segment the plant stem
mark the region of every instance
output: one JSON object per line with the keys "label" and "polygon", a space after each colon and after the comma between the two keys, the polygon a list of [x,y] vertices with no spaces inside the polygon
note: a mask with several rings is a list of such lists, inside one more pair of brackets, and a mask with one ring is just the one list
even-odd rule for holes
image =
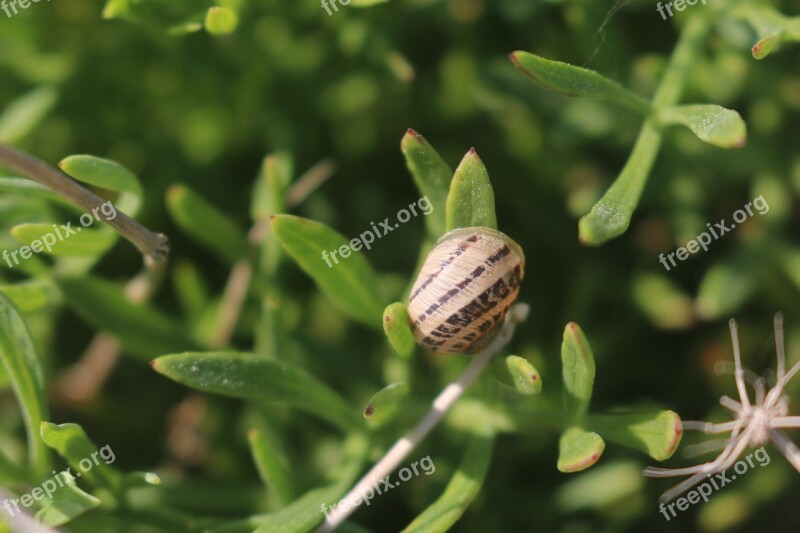
{"label": "plant stem", "polygon": [[585,245],[598,246],[626,232],[634,210],[638,204],[648,176],[658,154],[663,137],[661,128],[656,119],[659,110],[677,104],[684,90],[689,72],[710,27],[710,21],[704,16],[694,16],[687,21],[658,88],[654,96],[652,108],[656,111],[646,119],[627,162],[617,179],[587,215],[579,221],[579,239]]}
{"label": "plant stem", "polygon": [[[528,305],[518,303],[507,316],[501,331],[489,346],[474,356],[458,380],[446,386],[433,402],[430,410],[412,430],[394,444],[391,448],[373,467],[340,501],[352,501],[364,494],[367,490],[394,471],[398,466],[420,443],[441,420],[449,410],[481,373],[494,356],[511,340],[516,324],[524,320],[528,312]],[[328,514],[324,523],[318,528],[317,533],[325,533],[333,531],[354,511],[356,506],[350,506],[345,512],[339,512],[338,507]]]}
{"label": "plant stem", "polygon": [[[79,184],[64,173],[48,165],[39,159],[0,143],[0,164],[7,167],[40,184],[52,190],[71,203],[89,213],[103,205],[106,201]],[[168,239],[162,234],[152,232],[121,211],[117,211],[118,215],[112,220],[100,219],[119,233],[133,244],[148,258],[155,261],[165,258],[169,250]]]}

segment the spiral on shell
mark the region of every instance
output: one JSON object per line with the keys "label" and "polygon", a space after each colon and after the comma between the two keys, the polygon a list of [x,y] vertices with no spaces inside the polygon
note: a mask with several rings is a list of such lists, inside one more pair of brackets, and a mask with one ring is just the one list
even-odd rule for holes
{"label": "spiral on shell", "polygon": [[472,354],[485,347],[499,331],[504,318],[518,296],[519,288],[524,275],[524,255],[520,247],[505,234],[488,228],[471,227],[456,229],[444,235],[436,244],[427,257],[409,296],[407,307],[415,340],[423,347],[434,352],[450,354]]}

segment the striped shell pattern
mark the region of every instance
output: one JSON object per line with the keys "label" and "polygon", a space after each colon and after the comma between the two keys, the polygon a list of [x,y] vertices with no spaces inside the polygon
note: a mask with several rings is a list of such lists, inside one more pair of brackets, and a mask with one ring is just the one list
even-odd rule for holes
{"label": "striped shell pattern", "polygon": [[473,354],[486,346],[499,330],[505,316],[517,297],[521,281],[524,275],[524,256],[520,247],[510,238],[498,231],[487,228],[472,227],[456,229],[444,235],[429,254],[411,291],[407,306],[414,336],[420,345],[433,352],[452,354],[458,353]]}

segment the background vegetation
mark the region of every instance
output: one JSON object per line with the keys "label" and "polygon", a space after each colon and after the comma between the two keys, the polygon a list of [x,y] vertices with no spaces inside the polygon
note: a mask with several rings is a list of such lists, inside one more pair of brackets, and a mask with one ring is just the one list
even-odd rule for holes
{"label": "background vegetation", "polygon": [[[486,480],[457,531],[727,530],[787,531],[800,524],[793,507],[799,494],[796,472],[771,448],[773,460],[668,524],[657,510],[657,497],[669,484],[637,474],[652,459],[630,448],[609,446],[597,466],[580,474],[558,472],[558,434],[535,410],[561,402],[559,350],[565,323],[578,322],[591,342],[598,370],[591,408],[672,409],[684,419],[722,419],[717,397],[734,391],[732,378],[715,375],[715,365],[731,359],[726,319],[739,319],[745,365],[755,371],[773,366],[772,314],[785,312],[790,362],[800,357],[800,284],[798,119],[800,112],[800,51],[790,43],[757,61],[750,48],[778,23],[767,15],[734,16],[742,1],[710,0],[664,22],[651,2],[484,0],[410,0],[341,8],[331,17],[314,1],[230,1],[218,21],[195,2],[61,0],[33,5],[11,19],[0,14],[0,139],[54,164],[71,154],[89,154],[117,161],[138,176],[145,194],[138,220],[170,237],[172,249],[166,273],[146,308],[153,331],[116,321],[123,287],[142,269],[141,255],[123,240],[88,264],[58,261],[54,280],[33,267],[0,271],[1,290],[20,307],[42,356],[52,423],[80,423],[93,443],[113,447],[118,471],[157,471],[164,483],[133,488],[125,507],[89,511],[65,526],[73,531],[172,530],[232,523],[248,531],[245,516],[278,511],[285,501],[331,481],[345,482],[342,432],[324,420],[287,407],[197,393],[154,372],[146,362],[169,353],[218,347],[247,352],[280,349],[279,359],[303,369],[343,397],[355,414],[384,386],[404,376],[413,384],[413,400],[386,428],[371,433],[367,464],[415,421],[432,397],[463,368],[464,360],[417,352],[409,362],[397,359],[379,328],[349,320],[289,258],[269,246],[249,247],[246,233],[273,212],[287,212],[323,222],[350,239],[419,198],[398,145],[409,126],[422,133],[453,169],[473,145],[492,176],[499,228],[524,248],[528,263],[520,300],[531,304],[530,318],[518,329],[510,349],[534,363],[545,381],[541,396],[501,398],[528,413],[529,422],[497,437]],[[627,233],[597,249],[579,245],[577,223],[621,172],[641,125],[642,117],[604,102],[566,97],[536,87],[516,70],[506,55],[517,49],[596,70],[649,100],[682,30],[692,17],[708,17],[710,31],[693,54],[682,102],[709,102],[737,110],[748,125],[748,143],[743,149],[725,150],[702,143],[688,129],[669,129]],[[410,460],[431,455],[438,472],[383,496],[353,519],[372,531],[399,531],[441,494],[463,455],[467,438],[457,418],[435,431]],[[377,242],[364,256],[379,273],[382,289],[396,300],[413,277],[426,228],[419,217]],[[21,246],[9,231],[20,223],[75,221],[77,213],[41,197],[11,190],[0,195],[0,249]],[[669,252],[761,194],[771,208],[668,272],[658,263],[658,253]],[[111,331],[122,344],[121,357],[100,382],[67,380],[99,330]],[[0,450],[14,462],[25,462],[24,424],[5,372],[0,372]],[[228,336],[221,302],[232,266],[264,249],[235,328]],[[254,427],[286,461],[287,492],[262,487],[247,438]],[[239,239],[218,241],[202,230],[206,212],[192,190],[225,215]],[[294,183],[311,168],[318,185],[282,200],[259,195],[257,183]],[[796,15],[800,2],[767,4]],[[25,485],[0,478],[7,491],[26,492]],[[688,465],[678,452],[667,465]],[[787,21],[784,35],[790,40],[795,22]]]}

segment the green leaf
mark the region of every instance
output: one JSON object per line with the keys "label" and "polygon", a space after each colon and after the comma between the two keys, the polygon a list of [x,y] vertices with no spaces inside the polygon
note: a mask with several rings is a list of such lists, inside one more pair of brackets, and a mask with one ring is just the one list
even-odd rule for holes
{"label": "green leaf", "polygon": [[682,329],[690,326],[695,321],[693,301],[690,296],[684,292],[666,276],[646,273],[635,276],[632,289],[634,301],[637,305],[657,327],[669,330]]}
{"label": "green leaf", "polygon": [[520,393],[526,395],[530,395],[539,394],[542,389],[542,381],[541,376],[537,369],[528,361],[524,358],[516,355],[506,357],[505,362],[508,372],[516,390]]}
{"label": "green leaf", "polygon": [[248,434],[248,440],[253,458],[258,472],[264,484],[274,490],[281,503],[287,503],[291,501],[294,492],[289,474],[289,469],[284,458],[270,442],[265,434],[257,429],[253,429]]}
{"label": "green leaf", "polygon": [[595,415],[589,415],[587,425],[606,439],[612,442],[640,450],[649,455],[655,460],[662,461],[671,457],[679,445],[682,435],[682,425],[679,416],[672,411],[665,410],[651,413]]}
{"label": "green leaf", "polygon": [[429,236],[434,242],[446,232],[446,208],[448,195],[453,172],[431,145],[422,136],[410,128],[401,141],[401,150],[405,158],[407,166],[421,195],[427,198],[432,208],[432,212],[424,218]]}
{"label": "green leaf", "polygon": [[127,192],[138,197],[143,196],[141,185],[137,177],[125,167],[114,161],[89,155],[72,155],[62,160],[58,165],[65,173],[79,181],[115,192]]}
{"label": "green leaf", "polygon": [[155,370],[173,380],[201,391],[228,396],[284,403],[317,415],[345,429],[351,429],[359,425],[353,411],[338,394],[300,368],[281,362],[267,359],[250,354],[226,352],[211,352],[207,353],[185,353],[160,357],[150,363]]}
{"label": "green leaf", "polygon": [[645,123],[623,170],[601,199],[595,204],[589,213],[581,218],[579,224],[579,240],[583,245],[598,246],[625,233],[629,225],[633,213],[636,208],[661,144],[661,135],[653,125]]}
{"label": "green leaf", "polygon": [[746,300],[751,296],[755,288],[752,272],[747,263],[740,261],[734,261],[727,263],[717,263],[708,270],[700,283],[696,300],[697,313],[706,320],[711,320],[729,315],[741,307]]}
{"label": "green leaf", "polygon": [[[355,481],[360,472],[367,450],[367,440],[358,435],[353,435],[345,444],[344,458],[340,461],[340,466],[331,478],[337,480],[330,485],[310,491],[291,504],[279,511],[259,518],[256,533],[270,533],[283,532],[288,533],[304,531],[309,531],[324,519],[321,508],[337,503]],[[218,529],[211,529],[211,533],[217,533]],[[245,531],[253,531],[252,526]]]}
{"label": "green leaf", "polygon": [[387,307],[384,312],[383,325],[385,334],[396,353],[402,357],[407,358],[412,355],[416,347],[416,341],[412,332],[406,305],[399,302],[395,302]]}
{"label": "green leaf", "polygon": [[464,454],[457,470],[448,484],[443,494],[404,529],[404,533],[430,533],[447,531],[458,521],[478,494],[485,480],[491,460],[494,438],[492,430],[487,430],[471,436]]}
{"label": "green leaf", "polygon": [[612,463],[601,465],[579,476],[575,476],[558,488],[555,494],[555,503],[560,510],[567,513],[572,513],[587,509],[603,512],[610,511],[620,505],[630,504],[633,498],[640,497],[644,489],[644,479],[641,473],[641,466],[633,462],[616,461]]}
{"label": "green leaf", "polygon": [[12,388],[17,399],[25,425],[28,443],[29,463],[36,474],[45,474],[49,465],[48,451],[39,436],[39,425],[48,415],[44,386],[44,376],[39,356],[27,325],[14,305],[4,294],[0,294],[0,359],[11,382]]}
{"label": "green leaf", "polygon": [[562,374],[565,387],[565,404],[567,413],[573,421],[577,421],[586,413],[592,394],[595,375],[595,364],[592,351],[587,339],[580,327],[575,322],[571,322],[565,327],[561,349],[562,367]]}
{"label": "green leaf", "polygon": [[85,492],[78,487],[73,477],[67,472],[59,472],[56,479],[47,480],[58,485],[58,489],[49,494],[41,510],[36,513],[35,518],[47,527],[56,527],[66,524],[87,511],[100,506],[101,500]]}
{"label": "green leaf", "polygon": [[57,92],[52,87],[39,87],[21,96],[9,104],[0,116],[0,142],[14,144],[21,140],[34,129],[54,106],[58,98]]}
{"label": "green leaf", "polygon": [[167,194],[167,206],[176,224],[194,240],[210,249],[214,253],[221,256],[231,264],[245,257],[249,246],[243,231],[223,213],[192,190],[183,185],[175,185],[170,188]]}
{"label": "green leaf", "polygon": [[143,197],[142,187],[137,177],[125,167],[114,161],[89,155],[73,155],[63,159],[58,166],[67,174],[79,181],[111,191],[121,193],[116,203],[118,209],[133,217],[138,213]]}
{"label": "green leaf", "polygon": [[559,454],[557,465],[559,471],[567,473],[571,473],[584,470],[596,464],[600,458],[605,448],[605,444],[602,438],[595,433],[586,431],[578,427],[572,427],[565,431],[562,435],[559,441]]}
{"label": "green leaf", "polygon": [[522,51],[517,51],[508,55],[515,67],[543,88],[571,97],[585,97],[602,99],[614,102],[630,108],[645,115],[649,114],[651,110],[650,104],[640,97],[594,71],[557,61],[550,60]]}
{"label": "green leaf", "polygon": [[105,488],[117,495],[121,487],[122,478],[120,473],[110,466],[116,458],[113,451],[109,445],[98,447],[90,440],[80,425],[72,423],[58,425],[47,422],[41,422],[41,437],[44,442],[66,460],[72,467],[76,478],[82,477],[88,479],[93,485]]}
{"label": "green leaf", "polygon": [[447,232],[462,227],[486,227],[492,229],[497,229],[497,223],[495,209],[494,194],[487,170],[473,147],[464,157],[456,170],[451,184],[446,206],[446,226]]}
{"label": "green leaf", "polygon": [[116,338],[127,352],[143,360],[148,361],[159,354],[182,351],[197,348],[196,344],[180,324],[165,315],[143,304],[132,303],[126,297],[122,289],[113,283],[98,278],[85,277],[81,278],[65,278],[58,281],[68,305],[73,308],[82,319],[96,328],[107,332]]}
{"label": "green leaf", "polygon": [[747,141],[747,129],[744,121],[738,112],[715,105],[685,105],[667,107],[659,111],[659,120],[668,124],[684,124],[704,142],[723,148],[743,148]]}
{"label": "green leaf", "polygon": [[210,7],[207,12],[205,22],[206,30],[213,35],[228,35],[233,33],[236,29],[238,25],[238,15],[231,9],[223,7]]}
{"label": "green leaf", "polygon": [[12,228],[11,232],[14,237],[25,246],[32,248],[34,253],[42,253],[58,257],[96,257],[104,253],[115,243],[117,236],[116,232],[105,229],[92,230],[79,226],[70,226],[70,230],[76,232],[70,235],[67,231],[50,224],[22,224]]}
{"label": "green leaf", "polygon": [[285,153],[269,154],[263,161],[261,171],[255,183],[251,203],[251,217],[254,222],[268,220],[270,216],[286,211],[285,195],[292,180],[293,171],[291,157]]}
{"label": "green leaf", "polygon": [[354,7],[360,8],[364,8],[388,2],[390,0],[351,0],[350,4]]}
{"label": "green leaf", "polygon": [[[272,230],[286,251],[310,277],[314,279],[324,293],[347,315],[373,328],[378,328],[385,304],[380,296],[382,292],[372,269],[363,254],[357,253],[357,248],[352,246],[356,239],[348,243],[343,236],[321,223],[289,215],[277,215],[272,218]],[[348,251],[346,257],[341,251]],[[339,252],[335,258],[333,253]]]}
{"label": "green leaf", "polygon": [[22,313],[33,313],[48,308],[54,308],[61,300],[60,296],[52,283],[46,280],[31,280],[11,285],[0,286],[0,291],[7,296]]}
{"label": "green leaf", "polygon": [[364,418],[368,420],[373,427],[381,427],[394,418],[401,409],[410,389],[407,383],[403,382],[398,382],[389,385],[379,391],[370,399],[363,412]]}

